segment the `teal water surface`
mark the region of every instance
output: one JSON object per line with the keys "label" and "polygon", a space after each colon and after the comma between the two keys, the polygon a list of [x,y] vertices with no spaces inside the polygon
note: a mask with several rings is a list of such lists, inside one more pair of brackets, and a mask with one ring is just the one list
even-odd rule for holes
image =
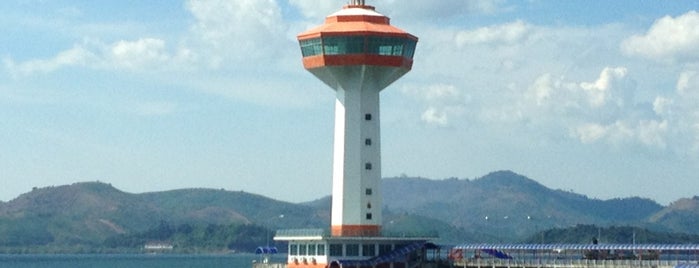
{"label": "teal water surface", "polygon": [[[196,268],[200,267],[213,268],[223,267],[244,268],[251,268],[252,262],[258,260],[259,256],[251,254],[207,255],[178,255],[170,254],[150,255],[138,254],[128,255],[124,254],[112,255],[59,255],[0,255],[0,268],[43,268],[47,267],[56,268],[92,268],[96,267],[103,268],[125,268],[129,267],[166,268]],[[280,261],[284,259],[282,255],[272,260],[276,261]]]}

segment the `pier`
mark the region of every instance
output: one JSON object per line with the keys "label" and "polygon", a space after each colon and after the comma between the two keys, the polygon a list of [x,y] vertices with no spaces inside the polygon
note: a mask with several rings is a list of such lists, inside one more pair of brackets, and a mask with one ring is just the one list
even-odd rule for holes
{"label": "pier", "polygon": [[456,261],[449,267],[488,268],[551,268],[555,267],[562,268],[623,268],[630,267],[675,268],[699,268],[699,264],[695,262],[664,260],[592,260],[580,259],[558,260],[527,259],[523,260],[468,260]]}
{"label": "pier", "polygon": [[620,267],[687,268],[699,268],[699,245],[695,244],[461,244],[452,248],[449,252],[448,258],[451,262],[452,267],[496,267],[509,268],[520,267],[525,268],[544,267],[597,268],[608,267],[615,268]]}
{"label": "pier", "polygon": [[[626,268],[637,267],[660,268],[699,268],[699,244],[462,244],[451,247],[437,246],[428,242],[420,245],[413,243],[382,255],[363,259],[359,258],[349,259],[345,256],[328,256],[326,265],[319,266],[301,262],[295,265],[264,263],[257,263],[252,266],[256,268],[324,267],[337,268],[498,268]],[[305,259],[314,258],[313,254],[328,255],[324,246],[322,252],[306,252],[301,256],[292,249],[289,253],[288,258]]]}

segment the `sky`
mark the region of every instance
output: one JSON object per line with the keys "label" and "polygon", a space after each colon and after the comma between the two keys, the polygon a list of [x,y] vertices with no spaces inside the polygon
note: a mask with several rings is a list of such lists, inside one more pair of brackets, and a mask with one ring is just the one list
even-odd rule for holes
{"label": "sky", "polygon": [[[0,5],[0,126],[0,200],[9,201],[35,187],[55,186],[87,181],[104,181],[126,192],[137,193],[186,188],[210,188],[250,192],[289,202],[309,201],[331,194],[334,92],[303,69],[296,34],[324,22],[324,17],[340,9],[347,0],[221,0],[81,1],[9,0]],[[665,204],[699,194],[699,6],[695,0],[568,0],[439,0],[367,0],[377,11],[391,17],[391,24],[419,37],[412,71],[381,92],[382,176],[418,176],[433,179],[474,179],[498,170],[512,170],[550,187],[601,199],[640,196]]]}

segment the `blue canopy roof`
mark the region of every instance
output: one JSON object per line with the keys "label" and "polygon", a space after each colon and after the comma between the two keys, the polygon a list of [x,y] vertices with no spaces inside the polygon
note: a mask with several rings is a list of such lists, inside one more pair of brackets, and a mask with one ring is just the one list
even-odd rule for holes
{"label": "blue canopy roof", "polygon": [[403,257],[412,252],[425,246],[425,242],[416,242],[397,249],[383,255],[369,259],[363,260],[334,260],[330,262],[340,264],[340,267],[354,267],[358,266],[362,267],[371,266],[375,266],[379,264],[393,262]]}
{"label": "blue canopy roof", "polygon": [[258,254],[274,254],[278,253],[278,251],[276,247],[262,246],[264,247],[260,247],[256,248],[255,253]]}
{"label": "blue canopy roof", "polygon": [[683,263],[676,265],[675,268],[699,268],[699,264],[693,263]]}
{"label": "blue canopy roof", "polygon": [[492,249],[505,250],[648,250],[671,251],[699,251],[699,244],[502,244],[480,243],[474,244],[461,244],[454,247],[455,249],[472,250]]}

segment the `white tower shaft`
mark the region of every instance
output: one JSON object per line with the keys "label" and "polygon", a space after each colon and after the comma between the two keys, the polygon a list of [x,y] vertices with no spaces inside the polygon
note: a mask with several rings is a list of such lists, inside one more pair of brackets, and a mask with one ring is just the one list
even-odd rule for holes
{"label": "white tower shaft", "polygon": [[364,88],[360,87],[350,89],[338,88],[335,112],[335,129],[333,171],[332,217],[331,224],[334,235],[350,235],[354,236],[377,235],[381,224],[381,199],[380,190],[381,168],[380,150],[379,89],[373,88]]}
{"label": "white tower shaft", "polygon": [[373,6],[364,5],[364,0],[351,0],[349,5],[327,17],[324,24],[299,34],[298,38],[305,68],[324,83],[336,91],[335,129],[334,144],[331,228],[332,236],[349,237],[372,237],[381,235],[382,216],[380,135],[379,92],[408,72],[412,67],[417,38],[401,29],[391,26],[389,18],[375,11]]}

